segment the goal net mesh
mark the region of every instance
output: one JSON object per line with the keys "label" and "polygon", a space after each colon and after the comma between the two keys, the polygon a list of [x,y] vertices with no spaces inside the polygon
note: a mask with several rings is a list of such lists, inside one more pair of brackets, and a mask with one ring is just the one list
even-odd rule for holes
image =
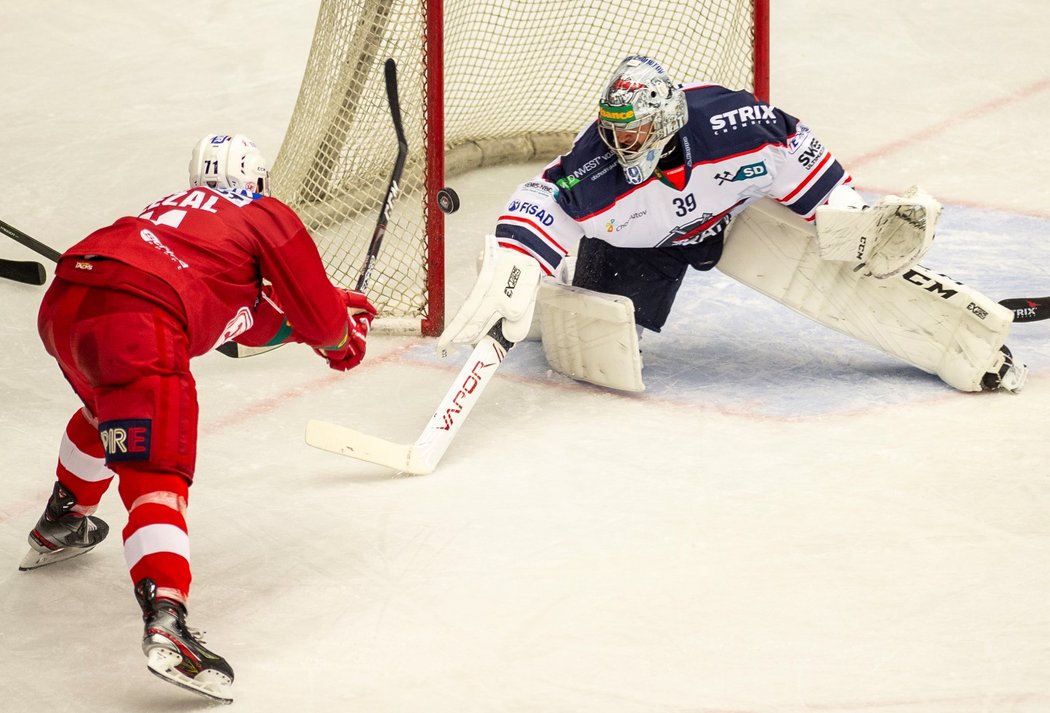
{"label": "goal net mesh", "polygon": [[[755,88],[753,0],[709,0],[607,3],[584,0],[444,0],[443,63],[435,61],[436,52],[427,46],[427,0],[322,0],[312,45],[295,109],[273,170],[275,195],[296,210],[310,229],[334,283],[355,287],[394,165],[397,146],[384,87],[383,64],[388,56],[397,60],[401,107],[410,153],[368,291],[388,325],[399,320],[416,332],[428,315],[430,296],[444,289],[441,260],[427,257],[442,244],[432,236],[434,197],[428,189],[428,148],[444,140],[444,179],[473,168],[515,161],[551,159],[568,148],[574,135],[596,116],[597,98],[611,71],[628,54],[646,54],[660,61],[677,82],[713,81],[738,89]],[[441,72],[444,137],[432,135],[435,116],[428,116],[428,73]]]}

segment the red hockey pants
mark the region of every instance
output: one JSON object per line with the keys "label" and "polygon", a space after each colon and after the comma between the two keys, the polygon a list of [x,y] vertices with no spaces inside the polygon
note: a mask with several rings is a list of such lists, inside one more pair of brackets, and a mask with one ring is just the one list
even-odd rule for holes
{"label": "red hockey pants", "polygon": [[191,580],[185,510],[195,465],[198,412],[195,382],[189,370],[188,341],[182,321],[161,305],[137,295],[100,286],[81,285],[56,277],[42,301],[37,325],[45,348],[55,359],[85,408],[74,414],[66,428],[57,469],[58,480],[76,497],[78,512],[93,512],[116,473],[119,494],[129,514],[123,533],[125,558],[134,583],[148,576],[156,582],[161,594],[186,601]]}

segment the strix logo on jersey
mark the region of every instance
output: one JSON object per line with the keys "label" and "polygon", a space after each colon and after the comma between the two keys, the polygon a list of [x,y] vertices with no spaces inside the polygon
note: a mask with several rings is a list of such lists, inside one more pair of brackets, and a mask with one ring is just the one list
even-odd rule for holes
{"label": "strix logo on jersey", "polygon": [[776,123],[776,118],[773,105],[755,105],[742,107],[715,115],[710,118],[710,125],[715,134],[725,133],[747,125],[761,123]]}

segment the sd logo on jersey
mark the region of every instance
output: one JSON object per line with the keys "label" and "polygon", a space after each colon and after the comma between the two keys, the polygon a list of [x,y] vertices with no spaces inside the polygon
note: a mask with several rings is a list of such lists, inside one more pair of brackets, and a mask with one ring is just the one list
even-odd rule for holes
{"label": "sd logo on jersey", "polygon": [[740,167],[735,174],[729,171],[725,171],[714,176],[721,186],[728,182],[742,181],[756,178],[769,174],[764,162],[758,162]]}

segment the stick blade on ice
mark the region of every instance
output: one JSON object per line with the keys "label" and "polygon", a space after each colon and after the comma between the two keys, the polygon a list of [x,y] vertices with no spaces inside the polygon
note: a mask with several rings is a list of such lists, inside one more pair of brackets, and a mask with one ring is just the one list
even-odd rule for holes
{"label": "stick blade on ice", "polygon": [[398,444],[358,431],[327,422],[311,419],[306,426],[306,439],[307,444],[319,449],[388,467],[398,471],[416,474],[430,474],[434,467],[424,459],[414,444]]}

